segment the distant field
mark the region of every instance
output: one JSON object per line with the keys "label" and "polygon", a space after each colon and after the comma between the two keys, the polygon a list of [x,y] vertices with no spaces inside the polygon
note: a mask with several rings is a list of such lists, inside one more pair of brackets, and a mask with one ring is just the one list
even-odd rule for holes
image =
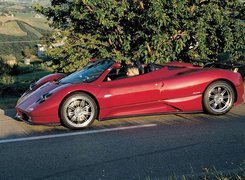
{"label": "distant field", "polygon": [[39,38],[43,36],[39,31],[32,27],[28,24],[23,24],[24,27],[30,32],[34,34]]}
{"label": "distant field", "polygon": [[8,55],[12,54],[13,55],[19,60],[23,59],[22,55],[22,51],[23,49],[28,47],[34,49],[35,49],[35,45],[39,43],[40,37],[44,34],[49,33],[49,31],[30,26],[28,23],[21,21],[13,21],[11,25],[12,27],[7,30],[5,28],[3,29],[0,28],[0,55]]}
{"label": "distant field", "polygon": [[19,26],[16,21],[10,21],[8,22],[3,23],[0,27],[0,34],[8,35],[13,36],[25,36],[28,34],[22,30]]}
{"label": "distant field", "polygon": [[26,8],[25,6],[18,4],[14,4],[16,5],[12,5],[5,8],[7,9],[11,9],[10,10],[14,9],[15,10],[22,10]]}
{"label": "distant field", "polygon": [[37,14],[33,13],[17,13],[15,14],[17,19],[24,21],[32,26],[46,30],[51,30],[48,24],[48,22],[45,17],[37,18],[34,16]]}
{"label": "distant field", "polygon": [[36,45],[42,36],[50,32],[51,30],[48,25],[47,20],[43,17],[35,17],[37,13],[33,13],[29,12],[31,13],[15,13],[15,17],[12,17],[0,16],[0,55],[7,55],[12,54],[17,57],[18,61],[22,59],[22,50],[27,47],[33,48],[34,49]]}
{"label": "distant field", "polygon": [[[31,26],[46,30],[51,30],[51,28],[50,28],[46,19],[47,18],[41,17],[42,18],[37,18],[36,19],[35,14],[31,13],[18,13],[20,14],[16,14],[15,17],[12,17],[0,16],[0,24],[4,24],[3,25],[9,21],[17,20],[26,22],[28,24]],[[6,31],[7,31],[12,29],[6,29]]]}
{"label": "distant field", "polygon": [[4,23],[8,21],[16,20],[17,18],[16,17],[12,17],[0,16],[0,22]]}

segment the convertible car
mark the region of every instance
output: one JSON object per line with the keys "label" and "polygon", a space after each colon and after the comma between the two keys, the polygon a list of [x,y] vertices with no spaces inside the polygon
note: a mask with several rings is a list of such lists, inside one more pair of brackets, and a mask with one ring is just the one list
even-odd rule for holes
{"label": "convertible car", "polygon": [[236,69],[231,70],[216,68],[211,64],[203,67],[194,65],[189,63],[173,62],[162,65],[152,63],[146,64],[136,64],[139,71],[138,75],[128,77],[125,72],[128,65],[124,63],[119,63],[112,60],[97,60],[90,63],[82,69],[69,75],[61,74],[51,74],[30,85],[30,88],[21,97],[18,101],[16,107],[18,118],[32,124],[61,124],[72,129],[78,129],[85,128],[91,125],[95,119],[102,120],[119,117],[160,114],[168,113],[199,112],[204,112],[215,115],[221,115],[227,113],[235,105],[243,103],[243,96],[244,90],[243,81],[241,76]]}

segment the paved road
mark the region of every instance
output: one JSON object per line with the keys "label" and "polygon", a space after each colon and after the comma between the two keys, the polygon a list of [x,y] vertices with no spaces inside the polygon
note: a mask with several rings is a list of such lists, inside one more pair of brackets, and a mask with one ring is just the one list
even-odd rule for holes
{"label": "paved road", "polygon": [[[0,179],[76,179],[165,179],[170,176],[181,177],[182,174],[188,176],[199,175],[205,170],[214,166],[217,170],[228,172],[236,171],[240,168],[245,169],[245,104],[235,108],[225,116],[212,116],[204,114],[186,114],[154,116],[113,120],[95,123],[90,129],[81,131],[70,131],[62,127],[31,126],[22,122],[16,121],[12,118],[14,111],[10,111],[0,112]],[[36,139],[27,139],[30,137],[40,137]]]}

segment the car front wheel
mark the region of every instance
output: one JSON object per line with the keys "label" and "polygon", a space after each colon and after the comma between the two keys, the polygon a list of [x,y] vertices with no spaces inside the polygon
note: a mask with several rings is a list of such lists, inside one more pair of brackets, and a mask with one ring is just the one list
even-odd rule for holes
{"label": "car front wheel", "polygon": [[63,102],[60,108],[60,114],[61,122],[67,127],[71,129],[80,129],[85,128],[91,125],[94,121],[97,116],[98,110],[97,111],[97,106],[93,98],[87,94],[85,93],[76,93],[67,97]]}
{"label": "car front wheel", "polygon": [[209,85],[204,94],[203,101],[204,107],[207,112],[211,114],[217,115],[221,115],[227,113],[232,108],[234,101],[235,96],[233,87],[228,83],[224,81],[216,81]]}

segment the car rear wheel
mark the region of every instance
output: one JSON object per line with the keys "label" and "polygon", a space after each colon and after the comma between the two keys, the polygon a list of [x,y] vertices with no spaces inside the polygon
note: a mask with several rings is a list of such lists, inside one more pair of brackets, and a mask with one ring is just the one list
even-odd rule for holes
{"label": "car rear wheel", "polygon": [[235,96],[234,95],[234,90],[232,86],[228,83],[224,81],[216,81],[209,85],[204,94],[203,101],[204,107],[207,112],[211,114],[217,115],[221,115],[227,113],[232,108],[234,101]]}
{"label": "car rear wheel", "polygon": [[71,129],[80,129],[88,127],[92,124],[97,116],[98,110],[97,111],[97,106],[93,98],[87,94],[83,93],[75,93],[66,98],[62,104],[60,110],[60,116],[62,123],[66,126]]}

